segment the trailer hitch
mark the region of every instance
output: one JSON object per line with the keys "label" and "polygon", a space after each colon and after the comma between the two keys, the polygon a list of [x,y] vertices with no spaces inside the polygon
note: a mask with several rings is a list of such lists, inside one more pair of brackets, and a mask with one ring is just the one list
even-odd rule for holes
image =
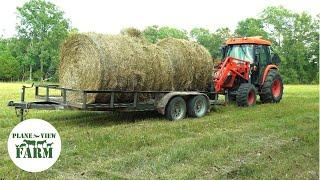
{"label": "trailer hitch", "polygon": [[7,106],[14,106],[14,101],[9,101]]}

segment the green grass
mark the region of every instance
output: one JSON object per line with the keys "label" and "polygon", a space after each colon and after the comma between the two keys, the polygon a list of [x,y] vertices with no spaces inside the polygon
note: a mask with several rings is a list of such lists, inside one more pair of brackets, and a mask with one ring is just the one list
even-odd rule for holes
{"label": "green grass", "polygon": [[[168,121],[155,113],[99,113],[72,111],[30,111],[27,118],[40,118],[48,121],[56,127],[62,139],[62,150],[59,159],[53,167],[46,171],[39,173],[26,173],[15,166],[10,159],[7,152],[7,139],[11,130],[20,121],[15,116],[14,110],[5,106],[9,100],[19,100],[20,83],[0,83],[0,178],[33,179],[53,178],[64,179],[76,179],[83,178],[88,179],[115,178],[139,178],[192,179],[196,178],[215,179],[230,179],[234,178],[245,179],[319,179],[319,104],[318,85],[286,85],[283,100],[278,104],[260,104],[250,108],[239,108],[234,105],[219,107],[203,118],[195,119],[189,118],[181,121],[173,122]],[[33,92],[29,92],[27,100],[33,100]]]}

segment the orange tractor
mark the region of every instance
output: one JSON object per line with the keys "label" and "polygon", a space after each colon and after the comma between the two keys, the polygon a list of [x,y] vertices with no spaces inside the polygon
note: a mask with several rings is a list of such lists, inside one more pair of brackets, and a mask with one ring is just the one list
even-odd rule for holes
{"label": "orange tractor", "polygon": [[212,87],[216,93],[223,93],[227,94],[229,100],[236,101],[238,106],[250,106],[255,104],[257,95],[259,95],[262,103],[277,103],[282,99],[283,89],[283,82],[278,70],[278,66],[280,63],[280,59],[278,55],[274,53],[271,47],[271,42],[258,37],[245,37],[243,38],[232,38],[226,41],[226,45],[221,48],[223,56],[223,60],[214,68],[213,79],[213,85]]}

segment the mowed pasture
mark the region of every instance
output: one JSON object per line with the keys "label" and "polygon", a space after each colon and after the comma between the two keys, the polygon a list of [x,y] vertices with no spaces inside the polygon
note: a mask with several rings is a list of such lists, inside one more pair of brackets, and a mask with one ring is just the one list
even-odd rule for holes
{"label": "mowed pasture", "polygon": [[[0,83],[0,179],[69,179],[134,178],[192,179],[196,178],[215,179],[225,178],[282,179],[319,179],[319,90],[318,85],[285,85],[283,100],[277,104],[261,104],[248,108],[239,108],[233,104],[217,107],[204,117],[197,119],[188,118],[181,121],[172,122],[155,113],[103,113],[72,111],[55,111],[33,110],[28,113],[28,118],[38,118],[46,120],[56,127],[62,139],[62,148],[60,156],[56,164],[46,171],[39,173],[31,173],[25,172],[16,167],[10,159],[7,152],[7,141],[9,133],[19,121],[15,114],[14,109],[7,107],[7,101],[12,100],[19,100],[19,89],[23,83]],[[33,100],[33,92],[29,92],[27,100]]]}

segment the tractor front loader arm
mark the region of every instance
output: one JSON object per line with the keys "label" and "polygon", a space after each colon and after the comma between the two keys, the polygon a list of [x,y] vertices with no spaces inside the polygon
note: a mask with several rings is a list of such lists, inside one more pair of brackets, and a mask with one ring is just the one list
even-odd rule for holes
{"label": "tractor front loader arm", "polygon": [[250,62],[237,59],[231,57],[227,57],[223,62],[219,64],[215,72],[214,71],[213,79],[216,93],[222,92],[224,88],[232,88],[234,85],[235,78],[238,76],[246,80],[250,79],[249,78],[250,64]]}

